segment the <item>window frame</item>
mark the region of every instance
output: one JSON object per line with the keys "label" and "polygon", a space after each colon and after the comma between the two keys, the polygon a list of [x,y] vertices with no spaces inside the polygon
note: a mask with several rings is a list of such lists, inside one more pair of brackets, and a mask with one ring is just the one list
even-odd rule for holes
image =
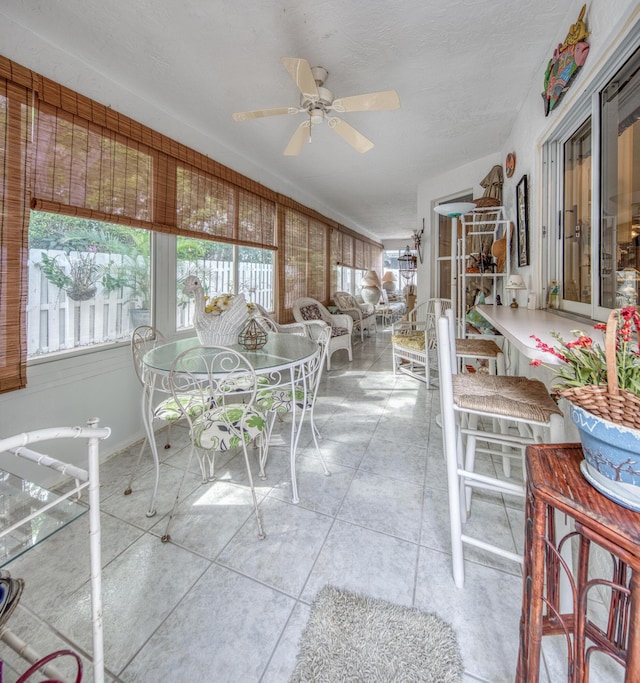
{"label": "window frame", "polygon": [[640,47],[640,21],[618,44],[610,46],[611,55],[604,65],[584,88],[583,93],[558,122],[556,126],[541,144],[542,176],[543,197],[542,206],[542,241],[540,274],[542,283],[543,303],[548,297],[548,284],[552,279],[559,280],[564,289],[563,254],[563,158],[564,144],[591,118],[591,152],[592,158],[591,181],[591,203],[590,220],[592,228],[591,241],[592,258],[597,257],[597,268],[592,263],[591,274],[591,303],[587,304],[561,299],[561,309],[568,313],[602,321],[606,320],[611,309],[600,306],[600,272],[601,266],[600,245],[601,223],[601,120],[600,109],[602,92],[616,74]]}

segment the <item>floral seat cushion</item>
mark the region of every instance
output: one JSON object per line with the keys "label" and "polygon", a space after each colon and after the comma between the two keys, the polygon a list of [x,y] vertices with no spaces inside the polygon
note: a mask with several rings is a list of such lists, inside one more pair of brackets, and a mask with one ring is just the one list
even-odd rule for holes
{"label": "floral seat cushion", "polygon": [[337,337],[349,334],[349,330],[347,328],[334,326],[333,320],[325,315],[317,304],[308,304],[310,305],[300,307],[300,313],[304,321],[320,320],[326,322],[331,328],[331,337]]}
{"label": "floral seat cushion", "polygon": [[312,405],[309,394],[307,397],[306,406],[304,392],[301,388],[295,388],[295,392],[290,388],[278,387],[273,389],[265,389],[260,391],[257,398],[257,402],[261,409],[268,412],[274,411],[281,415],[290,412],[294,403],[299,408],[310,408]]}
{"label": "floral seat cushion", "polygon": [[198,417],[206,408],[199,394],[193,394],[186,393],[177,395],[177,400],[172,396],[162,401],[154,410],[154,418],[169,422],[178,420],[184,415],[183,410],[188,413],[191,419]]}
{"label": "floral seat cushion", "polygon": [[[253,377],[245,375],[231,378],[220,383],[220,392],[225,393],[244,392],[253,390],[254,384]],[[257,386],[264,386],[269,384],[269,379],[266,377],[261,375],[256,377]]]}
{"label": "floral seat cushion", "polygon": [[311,304],[306,306],[302,306],[300,309],[300,313],[304,321],[319,320],[324,320],[322,313],[317,304]]}
{"label": "floral seat cushion", "polygon": [[392,336],[392,342],[394,345],[417,351],[425,351],[425,334],[423,333],[397,334]]}
{"label": "floral seat cushion", "polygon": [[252,409],[247,410],[243,428],[242,424],[245,408],[240,405],[217,407],[206,411],[196,418],[193,424],[192,435],[193,442],[196,447],[204,450],[225,451],[237,448],[242,445],[242,439],[247,444],[262,434],[266,427],[266,419],[262,412]]}

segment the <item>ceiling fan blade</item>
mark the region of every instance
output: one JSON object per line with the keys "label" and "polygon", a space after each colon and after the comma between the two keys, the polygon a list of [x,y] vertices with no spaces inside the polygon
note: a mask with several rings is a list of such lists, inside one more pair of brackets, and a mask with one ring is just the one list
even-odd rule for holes
{"label": "ceiling fan blade", "polygon": [[389,90],[335,99],[331,105],[331,109],[340,112],[387,110],[396,109],[400,107],[400,103],[398,95],[395,90]]}
{"label": "ceiling fan blade", "polygon": [[374,147],[373,143],[349,124],[337,117],[331,117],[328,121],[329,128],[333,130],[347,142],[357,151],[361,153],[365,153]]}
{"label": "ceiling fan blade", "polygon": [[281,61],[293,79],[301,93],[313,99],[319,99],[318,89],[309,64],[307,60],[299,58],[283,57]]}
{"label": "ceiling fan blade", "polygon": [[297,114],[299,110],[293,107],[283,107],[279,108],[240,112],[232,114],[233,121],[243,121],[258,118],[278,115],[291,114]]}
{"label": "ceiling fan blade", "polygon": [[294,133],[283,153],[286,156],[295,156],[300,154],[305,143],[310,138],[311,126],[310,121],[303,121]]}

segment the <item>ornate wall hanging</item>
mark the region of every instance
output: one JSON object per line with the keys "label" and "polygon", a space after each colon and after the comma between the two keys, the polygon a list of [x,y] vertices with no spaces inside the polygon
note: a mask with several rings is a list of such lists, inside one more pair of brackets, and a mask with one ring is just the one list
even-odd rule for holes
{"label": "ornate wall hanging", "polygon": [[516,164],[516,156],[514,152],[507,154],[505,165],[505,172],[507,177],[510,178],[513,176],[515,170]]}
{"label": "ornate wall hanging", "polygon": [[576,23],[571,25],[564,43],[558,45],[548,65],[545,73],[543,98],[546,116],[554,109],[568,88],[571,80],[585,63],[589,50],[589,46],[585,40],[589,35],[586,25],[583,19],[586,12],[586,3],[582,8]]}

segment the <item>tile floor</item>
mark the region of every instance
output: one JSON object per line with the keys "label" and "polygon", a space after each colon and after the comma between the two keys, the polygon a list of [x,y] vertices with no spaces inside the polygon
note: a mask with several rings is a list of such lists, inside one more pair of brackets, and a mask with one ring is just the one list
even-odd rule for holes
{"label": "tile floor", "polygon": [[[275,435],[268,468],[268,481],[256,481],[267,538],[259,541],[241,455],[218,463],[218,481],[201,486],[195,465],[168,544],[160,543],[178,479],[187,460],[185,429],[175,428],[172,448],[164,452],[157,516],[145,517],[151,479],[150,468],[139,480],[131,497],[121,494],[138,449],[134,447],[107,460],[101,468],[103,587],[107,681],[191,681],[285,683],[293,669],[298,641],[316,592],[327,583],[439,614],[456,628],[466,668],[465,681],[509,682],[514,680],[521,596],[520,566],[473,550],[467,551],[465,588],[455,589],[450,570],[446,484],[440,429],[436,424],[439,393],[406,376],[392,376],[389,330],[355,345],[352,364],[341,351],[332,358],[332,371],[325,374],[315,414],[323,436],[322,448],[332,474],[325,477],[306,431],[298,457],[300,505],[289,503],[287,430]],[[9,625],[43,654],[68,645],[81,654],[90,651],[87,515],[8,565],[12,575],[26,580],[23,598]],[[517,549],[522,547],[523,505],[517,500],[492,501],[477,495],[470,524],[488,529],[493,539]],[[5,661],[5,680],[11,683],[26,666],[2,643],[0,655]],[[558,682],[551,663],[542,676],[546,683]],[[87,663],[84,681],[93,680]]]}

